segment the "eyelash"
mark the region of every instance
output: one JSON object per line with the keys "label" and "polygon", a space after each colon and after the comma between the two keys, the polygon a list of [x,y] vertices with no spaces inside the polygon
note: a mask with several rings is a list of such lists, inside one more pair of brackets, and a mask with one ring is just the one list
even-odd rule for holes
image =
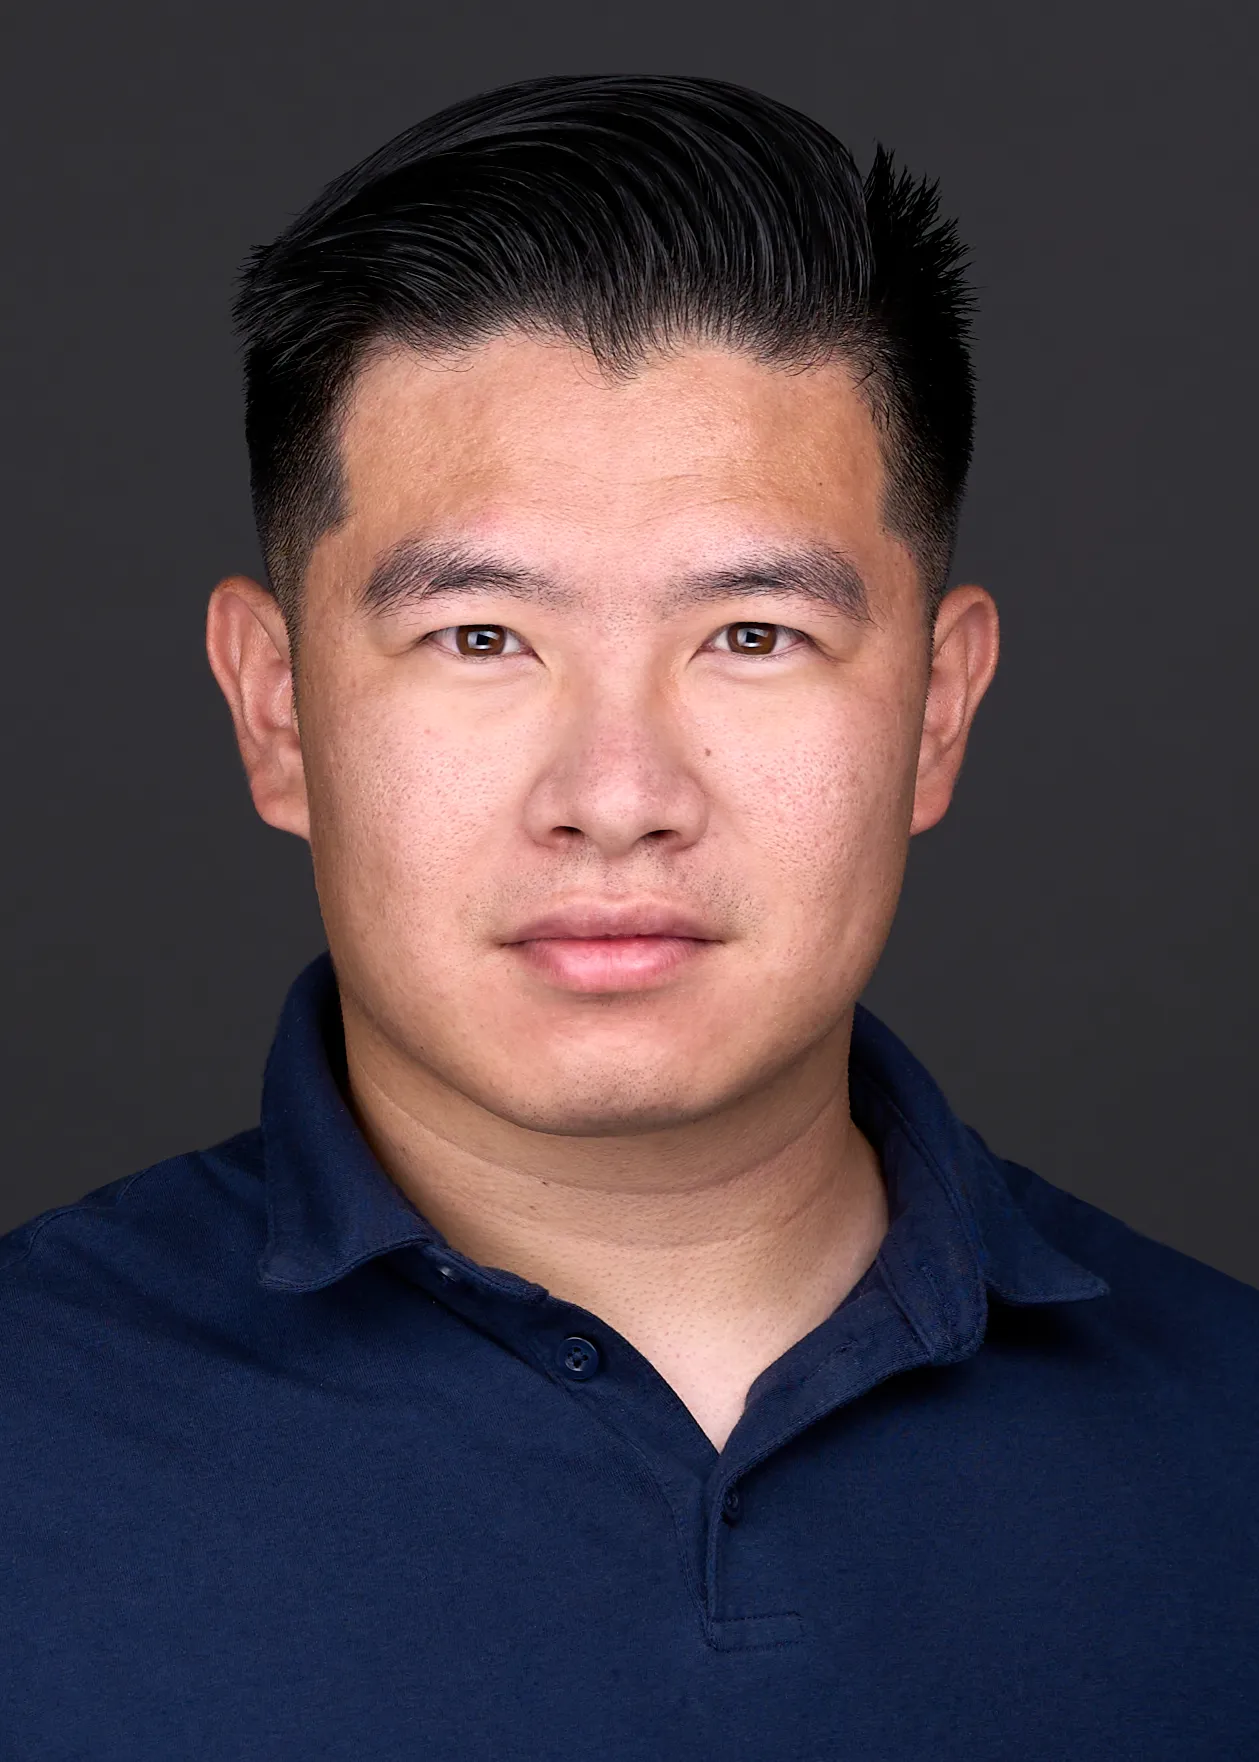
{"label": "eyelash", "polygon": [[[514,654],[526,652],[522,639],[507,627],[490,624],[471,624],[446,627],[431,633],[424,640],[466,659],[488,659],[503,658],[501,654],[481,655],[467,654],[455,648],[460,632],[498,632],[521,646],[509,658],[514,658]],[[450,639],[449,644],[440,643],[436,639],[444,637]]]}
{"label": "eyelash", "polygon": [[[425,640],[467,659],[484,659],[513,658],[517,654],[528,652],[521,638],[507,627],[490,624],[449,626],[431,633]],[[809,640],[805,634],[791,627],[778,624],[753,621],[736,621],[721,627],[710,642],[737,630],[774,632],[774,648],[766,652],[751,650],[739,651],[729,645],[720,652],[735,654],[742,652],[745,658],[767,659],[776,658],[779,654]],[[460,632],[497,632],[521,646],[507,655],[500,653],[477,656],[455,648]],[[795,639],[785,651],[778,648],[779,636]],[[437,638],[450,638],[449,644],[438,643]]]}
{"label": "eyelash", "polygon": [[[724,626],[716,633],[714,639],[738,630],[774,632],[774,647],[765,654],[754,651],[740,651],[728,645],[721,651],[733,654],[743,653],[746,658],[776,658],[778,654],[785,652],[809,640],[803,633],[791,627],[766,622],[748,621],[737,621]],[[794,638],[783,650],[778,647],[778,637]]]}

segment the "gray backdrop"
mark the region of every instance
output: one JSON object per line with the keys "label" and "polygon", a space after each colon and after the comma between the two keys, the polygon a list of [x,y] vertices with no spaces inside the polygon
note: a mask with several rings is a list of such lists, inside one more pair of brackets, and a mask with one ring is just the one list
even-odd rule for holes
{"label": "gray backdrop", "polygon": [[7,27],[1,102],[4,242],[6,846],[2,924],[8,959],[0,1227],[254,1118],[259,1067],[287,981],[321,941],[303,847],[256,824],[199,647],[203,600],[219,574],[256,565],[228,305],[235,266],[333,175],[419,115],[472,90],[543,71],[696,71],[756,84],[832,125],[865,163],[877,138],[935,176],[973,247],[980,288],[981,433],[958,571],[991,585],[1005,614],[1006,656],[950,819],[916,846],[904,906],[871,1000],[932,1067],[960,1109],[1000,1149],[1159,1237],[1259,1284],[1259,1209],[1251,1144],[1256,602],[1254,571],[1256,12],[1249,6],[883,0],[572,7],[305,0],[42,5]]}

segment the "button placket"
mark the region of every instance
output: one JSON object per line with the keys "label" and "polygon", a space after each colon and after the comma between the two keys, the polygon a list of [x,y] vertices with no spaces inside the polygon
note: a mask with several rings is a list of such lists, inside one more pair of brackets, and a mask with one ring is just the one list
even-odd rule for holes
{"label": "button placket", "polygon": [[733,1482],[725,1487],[710,1514],[705,1630],[708,1644],[718,1651],[731,1652],[794,1645],[805,1638],[805,1629],[801,1616],[793,1610],[743,1612],[730,1609],[722,1592],[723,1566],[730,1550],[740,1548],[740,1540],[730,1533],[744,1518],[746,1510],[745,1496],[739,1485]]}

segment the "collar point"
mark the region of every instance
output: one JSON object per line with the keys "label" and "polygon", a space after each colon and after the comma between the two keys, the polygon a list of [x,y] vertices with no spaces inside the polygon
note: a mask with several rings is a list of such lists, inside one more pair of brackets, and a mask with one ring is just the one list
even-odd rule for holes
{"label": "collar point", "polygon": [[268,1251],[261,1256],[258,1263],[258,1281],[265,1289],[296,1293],[317,1289],[330,1281],[318,1273],[312,1274],[311,1269],[288,1253]]}
{"label": "collar point", "polygon": [[1050,1277],[1039,1279],[1020,1278],[1004,1279],[994,1273],[986,1273],[985,1278],[989,1291],[1003,1302],[1013,1306],[1027,1306],[1088,1300],[1110,1295],[1111,1288],[1107,1281],[1062,1257],[1057,1257],[1062,1261],[1061,1271],[1055,1269]]}

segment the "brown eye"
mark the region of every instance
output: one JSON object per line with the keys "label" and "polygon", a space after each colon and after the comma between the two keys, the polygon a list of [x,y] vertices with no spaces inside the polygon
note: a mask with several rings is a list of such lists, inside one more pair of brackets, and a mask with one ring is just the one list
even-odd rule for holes
{"label": "brown eye", "polygon": [[504,627],[492,625],[482,626],[458,626],[455,632],[456,648],[461,655],[472,657],[491,657],[504,653],[508,634]]}
{"label": "brown eye", "polygon": [[728,643],[732,652],[750,655],[765,655],[774,651],[779,630],[778,625],[744,623],[728,626]]}
{"label": "brown eye", "polygon": [[508,627],[489,624],[449,626],[430,633],[422,640],[449,655],[475,659],[510,658],[521,656],[530,652],[520,637]]}

